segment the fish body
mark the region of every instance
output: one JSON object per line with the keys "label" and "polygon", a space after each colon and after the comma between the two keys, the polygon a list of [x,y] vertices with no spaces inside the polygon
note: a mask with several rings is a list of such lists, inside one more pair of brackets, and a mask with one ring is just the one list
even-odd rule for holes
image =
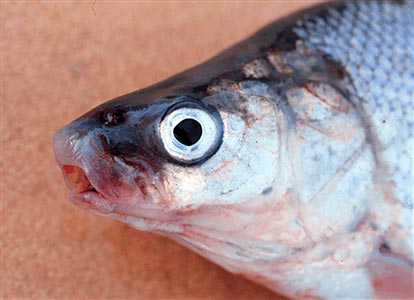
{"label": "fish body", "polygon": [[56,133],[54,143],[57,161],[71,190],[71,199],[75,204],[92,212],[117,219],[136,228],[168,236],[232,272],[241,274],[279,293],[295,299],[412,298],[413,254],[414,56],[414,1],[347,1],[320,5],[279,20],[207,62],[150,87],[111,100],[90,111]]}

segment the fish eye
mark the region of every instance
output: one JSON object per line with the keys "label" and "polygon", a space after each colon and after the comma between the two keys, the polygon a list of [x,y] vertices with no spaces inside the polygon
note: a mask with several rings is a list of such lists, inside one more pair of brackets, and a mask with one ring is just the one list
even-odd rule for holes
{"label": "fish eye", "polygon": [[159,130],[161,142],[165,152],[175,160],[181,163],[192,164],[208,158],[219,148],[222,137],[222,123],[219,114],[211,108],[191,102],[183,102],[171,107],[167,112],[161,121]]}

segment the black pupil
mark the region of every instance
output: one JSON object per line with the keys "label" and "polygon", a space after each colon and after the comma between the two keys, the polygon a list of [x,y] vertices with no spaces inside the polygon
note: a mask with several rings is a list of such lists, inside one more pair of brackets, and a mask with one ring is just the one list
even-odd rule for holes
{"label": "black pupil", "polygon": [[186,119],[182,121],[174,128],[173,132],[176,139],[181,143],[187,146],[191,146],[198,142],[201,137],[202,133],[202,129],[201,124],[197,121],[193,119]]}

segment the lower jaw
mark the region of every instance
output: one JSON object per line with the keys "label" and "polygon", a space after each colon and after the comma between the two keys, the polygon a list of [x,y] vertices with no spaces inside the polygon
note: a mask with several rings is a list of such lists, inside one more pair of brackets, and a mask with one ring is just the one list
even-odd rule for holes
{"label": "lower jaw", "polygon": [[73,192],[70,196],[70,200],[77,206],[81,208],[94,213],[103,214],[108,214],[114,212],[116,206],[107,202],[98,192],[94,191],[86,191],[82,192]]}
{"label": "lower jaw", "polygon": [[143,231],[153,232],[162,235],[166,236],[170,236],[184,233],[184,226],[181,224],[177,224],[144,217],[138,217],[134,216],[115,213],[110,213],[106,215],[121,222],[122,222],[136,229]]}

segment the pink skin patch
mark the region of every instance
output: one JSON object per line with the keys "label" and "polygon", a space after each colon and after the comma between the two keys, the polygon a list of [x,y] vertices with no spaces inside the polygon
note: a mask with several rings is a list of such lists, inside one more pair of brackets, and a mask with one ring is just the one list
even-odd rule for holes
{"label": "pink skin patch", "polygon": [[368,268],[372,279],[371,283],[375,294],[375,299],[414,299],[414,287],[413,280],[414,276],[413,269],[405,262],[400,259],[390,255],[376,255],[370,262]]}

